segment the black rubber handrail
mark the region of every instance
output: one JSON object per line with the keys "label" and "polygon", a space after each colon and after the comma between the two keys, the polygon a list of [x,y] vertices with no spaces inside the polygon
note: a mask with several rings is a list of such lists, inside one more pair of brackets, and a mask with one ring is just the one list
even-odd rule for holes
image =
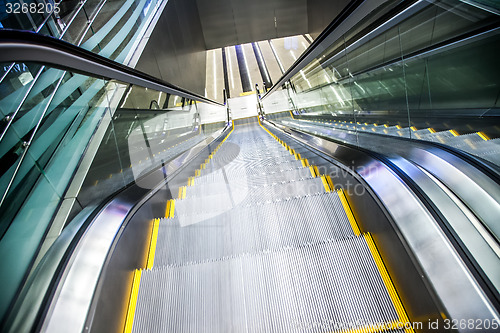
{"label": "black rubber handrail", "polygon": [[0,62],[34,62],[69,71],[107,80],[115,80],[173,94],[178,96],[211,104],[223,106],[222,104],[147,74],[71,44],[61,40],[27,31],[0,29]]}

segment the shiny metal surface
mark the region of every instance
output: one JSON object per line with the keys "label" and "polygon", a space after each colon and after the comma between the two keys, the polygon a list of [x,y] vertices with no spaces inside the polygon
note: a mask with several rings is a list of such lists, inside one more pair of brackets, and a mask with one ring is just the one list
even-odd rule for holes
{"label": "shiny metal surface", "polygon": [[[500,290],[499,246],[498,242],[499,228],[497,221],[500,214],[500,184],[494,181],[496,174],[494,169],[487,168],[481,170],[479,160],[475,165],[468,163],[461,158],[458,152],[453,152],[434,145],[419,141],[400,139],[393,140],[389,137],[366,133],[356,133],[349,131],[337,130],[310,122],[292,121],[281,122],[308,132],[328,137],[352,145],[359,145],[364,148],[388,156],[399,156],[410,161],[427,173],[436,186],[429,188],[423,183],[418,186],[426,187],[429,198],[435,198],[436,193],[446,191],[448,198],[436,200],[439,205],[438,210],[446,216],[451,230],[472,255],[493,285],[497,292]],[[455,213],[454,217],[448,216]]]}
{"label": "shiny metal surface", "polygon": [[[127,216],[144,200],[148,198],[163,185],[163,170],[158,172],[152,172],[121,192],[109,203],[105,206],[85,231],[64,269],[46,316],[41,327],[41,332],[80,332],[85,329],[84,325],[100,274],[109,251]],[[219,136],[222,131],[218,131],[205,141],[168,163],[165,167],[167,174],[173,177],[180,168]],[[58,246],[59,240],[54,243]]]}
{"label": "shiny metal surface", "polygon": [[[295,139],[334,158],[347,165],[351,165],[354,172],[373,190],[392,217],[403,241],[411,248],[418,263],[422,268],[431,287],[434,291],[443,307],[443,312],[451,318],[460,319],[499,319],[499,315],[481,289],[479,285],[429,211],[420,200],[397,174],[391,168],[363,152],[293,129],[287,129],[283,126],[275,125],[279,129],[284,130]],[[417,183],[421,183],[425,186],[432,186],[432,180],[419,169],[403,159],[393,159],[392,162],[399,168],[400,172],[409,176]]]}
{"label": "shiny metal surface", "polygon": [[[199,170],[192,186],[187,186],[185,197],[175,201],[175,214],[159,221],[153,267],[142,271],[136,310],[133,323],[133,332],[167,331],[172,332],[198,331],[211,332],[291,332],[335,330],[348,326],[360,331],[376,323],[393,323],[401,319],[381,277],[364,235],[356,232],[348,217],[338,193],[331,188],[326,189],[321,177],[312,177],[310,170],[254,121],[243,125],[238,125],[205,167]],[[295,142],[289,142],[296,154],[313,155],[308,149]]]}

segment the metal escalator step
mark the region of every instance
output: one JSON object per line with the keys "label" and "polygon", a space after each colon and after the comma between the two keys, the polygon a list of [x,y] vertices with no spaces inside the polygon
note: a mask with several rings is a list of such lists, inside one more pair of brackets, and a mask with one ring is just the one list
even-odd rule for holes
{"label": "metal escalator step", "polygon": [[362,324],[398,322],[397,314],[364,239],[360,237],[334,241],[326,241],[254,254],[247,254],[214,261],[194,263],[177,267],[162,267],[144,271],[142,275],[132,332],[185,332],[192,331],[215,332],[299,332],[308,331],[317,332],[360,329]]}
{"label": "metal escalator step", "polygon": [[264,201],[268,199],[273,199],[302,196],[313,194],[325,193],[324,187],[320,178],[309,178],[289,181],[277,182],[271,179],[269,183],[264,183],[254,184],[252,177],[251,178],[241,179],[237,182],[232,182],[228,184],[224,182],[214,183],[204,183],[193,186],[187,187],[186,196],[183,200],[178,201],[178,205],[191,201],[189,205],[205,199],[203,198],[214,195],[219,195],[223,196],[228,195],[233,197],[235,202],[239,203],[244,199],[248,199],[244,202],[254,202],[255,200]]}
{"label": "metal escalator step", "polygon": [[[286,171],[277,170],[270,172],[262,171],[258,171],[252,174],[245,174],[245,177],[231,180],[234,183],[246,183],[256,185],[263,185],[275,182],[281,182],[293,180],[297,180],[311,178],[312,176],[309,169],[302,167]],[[197,177],[195,180],[195,184],[202,184],[218,182],[225,182],[224,172],[221,168],[212,172],[204,172],[201,177]]]}
{"label": "metal escalator step", "polygon": [[317,242],[327,239],[340,239],[354,237],[354,233],[336,193],[332,193],[295,199],[241,206],[232,209],[215,216],[208,212],[186,216],[178,213],[174,219],[163,219],[159,226],[155,262],[155,266],[180,264],[186,262],[220,258],[246,253],[250,253],[313,242]]}

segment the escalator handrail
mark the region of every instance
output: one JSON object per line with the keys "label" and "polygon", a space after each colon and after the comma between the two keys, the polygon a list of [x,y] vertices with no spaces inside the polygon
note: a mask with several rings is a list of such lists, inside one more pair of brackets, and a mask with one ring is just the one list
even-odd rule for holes
{"label": "escalator handrail", "polygon": [[[338,37],[349,30],[363,18],[370,14],[373,10],[387,2],[387,0],[372,0],[368,1],[358,0],[352,0],[341,12],[297,59],[275,84],[262,96],[262,100],[267,97],[292,78],[296,74],[310,63],[338,39]],[[410,6],[416,1],[407,1],[402,4],[405,8]],[[353,20],[347,21],[352,18]]]}
{"label": "escalator handrail", "polygon": [[44,64],[72,72],[109,80],[115,80],[156,90],[205,103],[222,106],[222,104],[147,74],[71,44],[61,40],[27,31],[0,29],[0,62],[9,63],[14,62],[32,62]]}
{"label": "escalator handrail", "polygon": [[[496,312],[500,307],[500,299],[493,286],[486,275],[481,271],[480,267],[462,242],[458,237],[435,204],[410,175],[393,162],[390,157],[344,142],[339,142],[328,137],[316,134],[316,135],[307,132],[270,121],[265,121],[270,125],[283,132],[295,140],[345,165],[348,160],[346,156],[353,157],[344,152],[337,156],[335,154],[336,149],[332,150],[326,143],[330,143],[336,146],[363,154],[370,162],[364,161],[367,165],[372,164],[372,167],[378,171],[383,168],[389,171],[404,184],[417,199],[435,222],[446,237],[445,237],[454,250],[453,250],[471,275],[486,297],[483,302],[492,304]],[[389,186],[387,181],[381,182],[375,179],[379,177],[372,177],[363,175],[355,170],[355,164],[353,159],[352,165],[345,169],[357,178],[364,180],[364,184],[374,192],[376,196],[382,199],[376,192],[377,183],[383,187]],[[385,206],[391,216],[397,230],[406,241],[412,241],[408,238],[418,238],[418,235],[405,235],[400,221],[392,215],[390,211],[396,207],[391,207]],[[420,225],[416,220],[424,217],[420,215],[414,217],[413,221],[410,219],[402,223],[415,223],[415,225]],[[434,271],[426,277],[432,279],[439,279]],[[424,253],[422,252],[423,258],[427,260]],[[375,166],[376,163],[380,163],[380,166]]]}
{"label": "escalator handrail", "polygon": [[[52,316],[62,316],[56,308],[58,302],[64,303],[63,308],[67,306],[75,310],[71,318],[66,318],[67,322],[75,323],[75,317],[79,323],[85,322],[90,305],[99,282],[99,277],[105,269],[107,262],[105,261],[111,250],[113,245],[130,219],[142,204],[178,174],[202,152],[215,143],[220,142],[231,129],[227,124],[220,132],[214,133],[207,141],[203,141],[177,156],[159,168],[152,170],[141,176],[136,181],[125,186],[105,198],[98,205],[86,207],[63,231],[45,255],[33,273],[28,279],[19,296],[15,301],[0,326],[2,332],[18,332],[45,331]],[[92,266],[89,274],[88,266],[85,272],[87,280],[84,287],[80,280],[68,278],[70,271],[77,272],[83,272],[75,262],[78,255],[86,258],[82,261],[88,263],[104,262],[102,266]],[[73,299],[61,297],[59,293],[69,291],[71,295],[75,289],[86,290],[90,299],[83,300],[80,296]],[[164,170],[168,170],[168,176],[157,184],[158,172],[163,174]],[[94,251],[99,243],[99,259]],[[69,329],[77,331],[78,327],[71,326]],[[145,188],[144,184],[150,184],[153,188]],[[92,240],[85,243],[85,238]]]}

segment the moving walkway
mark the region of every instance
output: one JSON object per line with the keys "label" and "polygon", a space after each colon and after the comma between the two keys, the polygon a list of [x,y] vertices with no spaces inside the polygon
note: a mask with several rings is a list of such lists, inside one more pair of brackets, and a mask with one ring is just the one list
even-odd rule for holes
{"label": "moving walkway", "polygon": [[[30,148],[41,136],[34,135],[23,155],[31,160],[15,160],[35,178],[25,198],[19,195],[22,210],[36,202],[45,215],[72,202],[72,210],[56,210],[73,218],[61,224],[57,218],[23,220],[20,213],[6,224],[0,247],[14,273],[4,278],[9,284],[7,308],[1,324],[6,331],[92,332],[115,331],[301,331],[336,332],[496,331],[499,321],[497,212],[499,208],[499,183],[494,166],[469,156],[417,142],[398,143],[388,135],[402,131],[385,112],[389,132],[377,138],[362,131],[377,132],[378,122],[356,121],[359,115],[353,108],[349,125],[332,125],[351,116],[341,105],[365,106],[355,98],[325,104],[311,102],[306,97],[328,89],[340,96],[348,90],[340,84],[321,81],[319,87],[308,87],[309,78],[330,72],[338,54],[324,46],[337,40],[330,36],[344,30],[344,41],[391,17],[397,21],[429,10],[447,8],[448,1],[436,5],[425,2],[358,1],[348,8],[263,98],[265,114],[245,119],[230,119],[226,107],[86,51],[49,39],[35,40],[25,33],[2,33],[2,50],[10,50],[8,61],[36,61],[32,53],[15,53],[15,46],[34,47],[43,65],[79,74],[84,86],[100,85],[93,93],[91,112],[76,112],[68,133],[93,132],[82,145],[86,153],[71,171],[71,183],[57,183],[58,170],[80,137],[64,136],[54,156],[45,156],[50,163],[40,164]],[[58,119],[43,116],[33,132],[50,129]],[[217,123],[204,123],[203,110],[216,110],[221,116]],[[282,115],[271,107],[273,98],[291,101]],[[40,193],[48,193],[54,185],[55,204],[48,205]],[[88,128],[88,119],[101,120],[103,125]],[[30,180],[16,170],[12,181]],[[477,29],[490,30],[494,20],[488,15],[488,24]],[[17,241],[28,233],[29,248]],[[464,14],[465,3],[449,12]],[[334,78],[355,84],[351,76]],[[58,226],[61,232],[53,241],[50,237]],[[25,255],[14,265],[16,251]],[[322,62],[324,49],[331,57]],[[68,115],[62,106],[57,115]]]}

